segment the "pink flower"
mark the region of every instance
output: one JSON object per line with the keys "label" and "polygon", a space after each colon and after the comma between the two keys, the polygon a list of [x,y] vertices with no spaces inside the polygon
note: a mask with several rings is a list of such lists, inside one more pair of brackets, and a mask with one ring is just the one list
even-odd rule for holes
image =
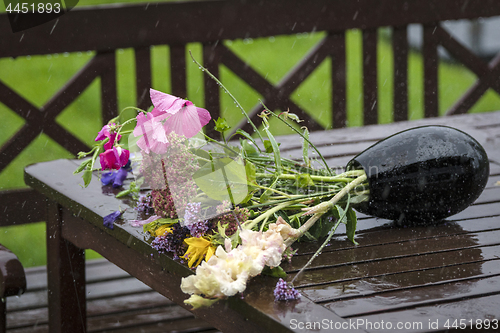
{"label": "pink flower", "polygon": [[114,147],[111,149],[109,149],[104,152],[100,154],[100,163],[103,170],[108,169],[115,169],[117,170],[126,165],[129,159],[130,153],[129,151],[120,147]]}
{"label": "pink flower", "polygon": [[188,138],[192,137],[195,135],[210,121],[211,117],[208,111],[202,108],[197,107],[191,102],[150,88],[150,93],[151,99],[155,108],[152,112],[157,113],[154,115],[162,115],[166,113],[170,115],[163,125],[165,130],[167,133],[174,132],[179,135],[183,135]]}
{"label": "pink flower", "polygon": [[[112,149],[113,146],[115,142],[117,142],[121,139],[121,135],[119,135],[115,132],[111,133],[111,128],[112,128],[109,124],[104,126],[103,126],[101,130],[95,139],[95,141],[100,141],[109,138],[109,140],[105,145],[104,143],[104,148],[105,150]],[[113,122],[112,126],[116,126]]]}
{"label": "pink flower", "polygon": [[137,137],[142,136],[137,142],[137,144],[144,152],[148,154],[152,151],[157,154],[163,154],[167,151],[168,145],[168,140],[166,136],[165,130],[161,121],[167,116],[165,113],[161,114],[154,110],[146,115],[142,113],[138,114],[137,119],[137,124],[133,132],[134,136]]}
{"label": "pink flower", "polygon": [[110,136],[110,125],[106,125],[102,127],[102,128],[95,139],[95,141],[100,141],[105,139],[105,138]]}

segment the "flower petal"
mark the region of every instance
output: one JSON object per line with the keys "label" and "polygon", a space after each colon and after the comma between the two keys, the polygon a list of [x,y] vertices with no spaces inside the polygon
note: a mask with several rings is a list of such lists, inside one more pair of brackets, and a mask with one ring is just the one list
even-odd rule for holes
{"label": "flower petal", "polygon": [[102,185],[108,185],[115,181],[116,173],[112,171],[108,172],[107,172],[103,174],[102,173],[101,180]]}
{"label": "flower petal", "polygon": [[116,188],[120,187],[123,185],[123,181],[126,179],[128,172],[128,171],[126,168],[122,167],[116,172],[115,177],[113,183],[113,187]]}
{"label": "flower petal", "polygon": [[103,225],[108,228],[110,229],[114,229],[113,223],[121,216],[123,212],[119,211],[116,211],[108,215],[106,215],[103,219]]}
{"label": "flower petal", "polygon": [[202,128],[205,125],[210,121],[211,117],[207,110],[197,107],[191,104],[183,107],[180,111],[168,118],[164,124],[165,129],[168,133],[170,132],[174,132],[180,135],[183,135],[188,138],[192,137],[198,133]]}
{"label": "flower petal", "polygon": [[150,89],[150,96],[153,104],[156,109],[174,114],[178,112],[184,104],[186,100],[152,89]]}

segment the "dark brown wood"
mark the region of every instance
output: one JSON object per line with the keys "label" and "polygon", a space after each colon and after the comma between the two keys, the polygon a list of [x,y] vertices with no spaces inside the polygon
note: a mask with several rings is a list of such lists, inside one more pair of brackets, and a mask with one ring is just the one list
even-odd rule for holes
{"label": "dark brown wood", "polygon": [[377,124],[378,122],[378,92],[377,85],[378,87],[377,66],[377,44],[378,38],[376,29],[372,29],[368,30],[363,30],[362,36],[363,54],[363,112],[364,124],[368,125]]}
{"label": "dark brown wood", "polygon": [[117,88],[116,75],[116,63],[114,50],[111,52],[105,52],[99,53],[95,56],[100,60],[101,68],[100,74],[101,80],[101,111],[103,118],[103,124],[107,124],[108,121],[118,115]]}
{"label": "dark brown wood", "polygon": [[[212,118],[217,120],[221,115],[220,88],[216,81],[211,78],[206,72],[204,78],[205,108],[208,110],[214,110],[211,113]],[[220,53],[224,52],[223,48],[219,47],[219,42],[214,43],[208,43],[203,45],[203,66],[212,74],[219,79],[219,65],[221,61],[222,54]],[[220,134],[214,130],[213,126],[209,126],[206,130],[206,134],[215,138],[220,136]]]}
{"label": "dark brown wood", "polygon": [[332,46],[331,59],[332,63],[331,67],[332,89],[332,127],[335,128],[347,127],[347,105],[346,72],[346,55],[345,36],[345,32],[341,32],[339,33],[335,33],[330,35]]}
{"label": "dark brown wood", "polygon": [[149,45],[148,47],[138,48],[135,49],[136,82],[137,106],[139,108],[146,110],[150,107],[152,103],[151,103],[149,90],[152,86],[151,65],[151,51]]}
{"label": "dark brown wood", "polygon": [[62,229],[62,207],[57,203],[52,201],[48,201],[47,240],[47,270],[48,290],[49,312],[49,324],[50,332],[62,333],[67,332],[86,332],[86,303],[85,280],[85,255],[84,251],[63,238]]}
{"label": "dark brown wood", "polygon": [[[181,332],[196,331],[211,332],[216,330],[204,321],[195,318],[191,313],[156,292],[105,259],[97,259],[86,261],[87,299],[87,326],[89,331],[105,331],[110,330],[121,333],[138,333],[142,331],[153,332]],[[25,293],[20,297],[10,298],[7,315],[8,328],[7,332],[25,333],[30,332],[48,332],[47,290],[46,267],[28,267],[25,274],[28,281],[28,287]]]}
{"label": "dark brown wood", "polygon": [[434,35],[437,28],[437,25],[423,25],[423,48],[422,52],[424,67],[424,114],[426,118],[432,117],[436,117],[439,115],[438,94],[438,53],[437,48],[438,44]]}
{"label": "dark brown wood", "polygon": [[50,23],[32,28],[17,34],[11,34],[7,15],[0,16],[0,31],[10,31],[0,42],[0,57],[94,50],[107,51],[122,48],[168,44],[182,44],[192,42],[208,42],[225,39],[252,38],[315,31],[340,31],[359,28],[367,29],[385,26],[399,26],[415,23],[428,23],[440,21],[494,16],[500,14],[500,4],[494,0],[459,0],[455,1],[423,0],[361,0],[354,2],[348,2],[341,0],[321,0],[307,3],[299,0],[278,0],[266,1],[265,5],[244,1],[226,1],[215,0],[198,2],[142,4],[118,7],[114,6],[101,6],[101,8],[76,8],[59,18],[56,26]]}
{"label": "dark brown wood", "polygon": [[20,189],[5,191],[0,191],[0,201],[5,208],[3,209],[1,224],[4,225],[20,225],[20,224],[37,222],[46,220],[45,198],[37,192],[29,188]]}
{"label": "dark brown wood", "polygon": [[182,45],[170,45],[170,65],[171,85],[172,89],[171,93],[175,96],[183,98],[187,98],[187,87],[186,64],[186,54],[185,45],[181,44]]}
{"label": "dark brown wood", "polygon": [[8,249],[2,245],[0,245],[0,317],[0,332],[2,333],[6,332],[6,309],[7,297],[14,296],[20,296],[26,291],[26,278],[24,269],[17,256]]}
{"label": "dark brown wood", "polygon": [[462,114],[467,112],[482,96],[489,88],[493,86],[497,87],[500,83],[500,54],[498,54],[491,62],[488,67],[489,71],[488,73],[481,77],[479,79],[459,100],[447,113],[448,115],[455,114]]}
{"label": "dark brown wood", "polygon": [[408,49],[407,26],[400,27],[393,27],[392,32],[393,60],[394,62],[393,72],[394,82],[394,94],[393,113],[394,121],[403,121],[408,119]]}

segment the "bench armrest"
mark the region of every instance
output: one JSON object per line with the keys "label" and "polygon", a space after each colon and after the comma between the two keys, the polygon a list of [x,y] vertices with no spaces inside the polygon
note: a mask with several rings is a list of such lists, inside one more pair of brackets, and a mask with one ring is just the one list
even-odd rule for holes
{"label": "bench armrest", "polygon": [[0,245],[0,297],[4,298],[10,296],[19,295],[23,293],[26,289],[26,278],[24,269],[21,263],[15,254],[8,249],[2,245]]}

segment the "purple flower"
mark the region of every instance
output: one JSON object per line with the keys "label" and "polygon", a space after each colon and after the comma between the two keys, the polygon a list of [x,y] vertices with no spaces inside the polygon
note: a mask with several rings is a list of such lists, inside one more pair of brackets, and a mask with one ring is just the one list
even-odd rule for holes
{"label": "purple flower", "polygon": [[148,195],[141,195],[135,208],[136,211],[142,212],[146,214],[153,214],[154,212],[152,199],[152,195],[150,194],[146,194]]}
{"label": "purple flower", "polygon": [[122,167],[117,171],[112,171],[105,173],[101,176],[101,181],[102,185],[106,185],[113,184],[113,187],[116,188],[120,187],[123,185],[123,181],[125,180],[128,173],[132,170],[130,167],[130,159],[127,164],[123,167]]}
{"label": "purple flower", "polygon": [[279,301],[298,300],[301,296],[301,295],[297,290],[292,287],[285,281],[284,281],[281,277],[276,285],[274,292],[275,300],[275,301]]}
{"label": "purple flower", "polygon": [[184,240],[189,234],[188,228],[181,226],[178,222],[172,226],[172,232],[167,233],[161,236],[156,237],[153,241],[151,245],[155,249],[160,253],[164,253],[169,252],[173,253],[173,258],[178,259],[184,255],[186,247]]}
{"label": "purple flower", "polygon": [[116,211],[108,215],[106,215],[103,219],[103,225],[108,228],[113,230],[114,228],[114,227],[113,223],[121,216],[123,212],[121,211]]}
{"label": "purple flower", "polygon": [[189,225],[186,227],[189,229],[191,236],[199,238],[200,237],[204,235],[209,229],[208,221],[198,221],[200,222],[196,222]]}

